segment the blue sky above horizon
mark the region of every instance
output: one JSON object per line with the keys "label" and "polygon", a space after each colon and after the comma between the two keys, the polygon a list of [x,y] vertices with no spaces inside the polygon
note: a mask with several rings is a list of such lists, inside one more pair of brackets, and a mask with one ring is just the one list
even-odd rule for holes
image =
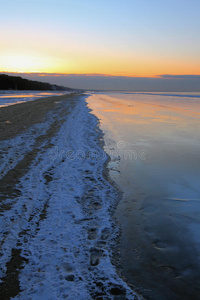
{"label": "blue sky above horizon", "polygon": [[[63,74],[61,83],[67,74],[78,74],[80,78],[85,73],[88,81],[94,75],[99,80],[100,75],[106,77],[128,77],[155,78],[159,82],[157,76],[168,74],[172,76],[189,75],[200,75],[200,0],[194,0],[189,1],[183,0],[127,0],[123,2],[118,0],[103,0],[99,1],[89,0],[37,0],[33,1],[17,0],[0,0],[1,8],[0,31],[1,37],[0,60],[0,72],[43,73],[49,75],[53,73]],[[92,79],[86,86],[94,84]]]}

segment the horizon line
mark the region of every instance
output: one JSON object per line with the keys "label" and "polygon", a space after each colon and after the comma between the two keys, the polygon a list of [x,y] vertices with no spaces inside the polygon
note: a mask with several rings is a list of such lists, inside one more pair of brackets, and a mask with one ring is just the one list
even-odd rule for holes
{"label": "horizon line", "polygon": [[143,76],[123,75],[108,74],[98,73],[55,73],[31,71],[32,72],[22,72],[24,71],[13,72],[7,71],[3,70],[5,71],[0,71],[1,74],[14,74],[21,75],[25,74],[30,75],[35,75],[43,77],[48,76],[57,77],[61,76],[66,77],[72,76],[77,77],[81,76],[88,77],[107,77],[112,78],[110,77],[134,78],[139,78],[143,79],[147,78],[158,79],[198,79],[200,78],[200,74],[162,74],[151,76]]}

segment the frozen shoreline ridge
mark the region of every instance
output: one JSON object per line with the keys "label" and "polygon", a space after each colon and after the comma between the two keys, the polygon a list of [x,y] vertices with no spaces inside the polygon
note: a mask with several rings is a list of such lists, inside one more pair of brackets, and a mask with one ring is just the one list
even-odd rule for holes
{"label": "frozen shoreline ridge", "polygon": [[112,211],[116,203],[117,193],[113,187],[103,176],[103,170],[107,157],[99,145],[99,139],[102,134],[98,128],[98,119],[91,114],[86,104],[86,96],[80,95],[73,95],[65,100],[61,100],[55,109],[48,112],[48,117],[43,122],[32,125],[29,129],[11,138],[0,141],[2,151],[1,156],[1,186],[0,231],[2,244],[1,248],[0,295],[2,299],[54,299],[120,299],[137,299],[137,297],[121,278],[117,275],[115,267],[111,263],[112,248],[118,231],[112,218]]}

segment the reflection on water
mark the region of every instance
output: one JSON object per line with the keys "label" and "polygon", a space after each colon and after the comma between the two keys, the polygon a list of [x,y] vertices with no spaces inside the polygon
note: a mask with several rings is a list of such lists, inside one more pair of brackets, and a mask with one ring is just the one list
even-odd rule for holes
{"label": "reflection on water", "polygon": [[10,105],[24,102],[34,100],[40,98],[46,97],[57,96],[62,95],[70,93],[66,91],[47,91],[43,92],[39,91],[12,91],[8,90],[6,91],[0,91],[0,107],[6,106]]}
{"label": "reflection on water", "polygon": [[[200,193],[199,185],[200,171],[200,95],[192,94],[199,97],[188,97],[159,95],[143,94],[125,94],[121,93],[111,94],[93,94],[88,99],[89,106],[101,121],[101,127],[105,134],[105,150],[113,157],[109,167],[111,176],[123,190],[123,198],[119,204],[115,215],[121,223],[122,229],[122,238],[121,251],[124,270],[123,274],[129,282],[138,287],[148,299],[199,299],[200,289]],[[128,151],[139,155],[132,157],[125,155]],[[140,155],[141,151],[146,154],[141,159]]]}

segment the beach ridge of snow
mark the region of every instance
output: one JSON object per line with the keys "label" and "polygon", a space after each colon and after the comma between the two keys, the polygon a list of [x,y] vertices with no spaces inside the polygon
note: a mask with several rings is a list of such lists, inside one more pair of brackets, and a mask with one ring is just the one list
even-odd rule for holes
{"label": "beach ridge of snow", "polygon": [[[137,299],[136,295],[118,275],[115,268],[111,262],[112,249],[118,230],[112,218],[112,210],[116,203],[117,192],[114,188],[103,176],[103,170],[107,157],[105,153],[99,144],[100,131],[97,126],[98,120],[90,112],[85,100],[86,96],[78,96],[74,107],[70,110],[69,100],[62,104],[69,108],[70,114],[63,116],[64,120],[57,134],[51,138],[51,147],[47,149],[44,142],[38,147],[38,151],[29,168],[16,187],[21,193],[13,200],[7,198],[7,202],[12,203],[11,207],[2,213],[1,226],[2,245],[1,262],[2,269],[0,273],[1,279],[0,285],[4,285],[7,274],[7,269],[12,258],[13,250],[19,256],[20,266],[17,274],[20,290],[18,294],[14,295],[12,299],[75,299],[133,299]],[[20,139],[19,135],[16,139]]]}

